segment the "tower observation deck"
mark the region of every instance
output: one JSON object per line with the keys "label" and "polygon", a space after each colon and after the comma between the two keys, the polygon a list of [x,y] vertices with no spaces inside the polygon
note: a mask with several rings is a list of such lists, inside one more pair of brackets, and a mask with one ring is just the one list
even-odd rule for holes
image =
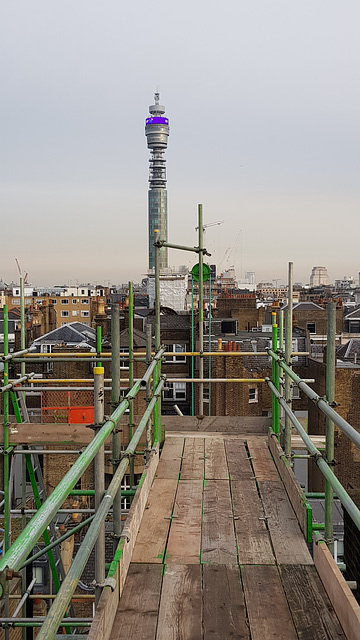
{"label": "tower observation deck", "polygon": [[[159,104],[159,93],[155,93],[155,104],[149,107],[150,117],[146,118],[145,129],[145,133],[147,140],[147,145],[151,152],[151,156],[149,160],[149,181],[148,204],[148,222],[149,262],[149,270],[155,267],[154,230],[159,229],[160,240],[167,240],[167,202],[166,179],[166,161],[164,157],[164,153],[167,147],[169,132],[169,122],[168,118],[164,117],[165,107]],[[160,269],[168,267],[168,252],[167,248],[163,247],[160,252]]]}

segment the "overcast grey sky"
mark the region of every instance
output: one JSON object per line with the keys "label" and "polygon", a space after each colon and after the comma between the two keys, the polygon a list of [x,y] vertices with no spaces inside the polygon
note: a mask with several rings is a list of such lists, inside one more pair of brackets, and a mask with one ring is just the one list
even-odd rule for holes
{"label": "overcast grey sky", "polygon": [[[286,277],[288,260],[294,260],[294,278],[308,283],[312,265],[327,265],[331,279],[358,273],[360,183],[359,94],[360,4],[355,0],[221,0],[187,0],[177,3],[107,0],[2,0],[0,27],[0,149],[1,247],[0,278],[17,279],[15,256],[34,284],[83,281],[116,282],[139,280],[147,268],[147,201],[148,155],[143,126],[157,86],[171,123],[167,160],[170,241],[182,244],[196,244],[197,203],[204,204],[205,223],[224,219],[224,225],[208,228],[206,242],[215,262],[227,267],[234,263],[237,271],[254,270],[258,280]],[[193,255],[171,251],[170,265],[193,264]],[[228,246],[232,251],[228,261],[222,259]]]}

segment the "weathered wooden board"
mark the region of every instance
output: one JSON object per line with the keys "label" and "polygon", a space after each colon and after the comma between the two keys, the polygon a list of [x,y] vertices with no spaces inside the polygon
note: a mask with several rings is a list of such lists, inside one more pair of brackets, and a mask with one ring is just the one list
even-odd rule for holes
{"label": "weathered wooden board", "polygon": [[158,478],[177,478],[179,477],[184,445],[184,438],[180,437],[181,438],[173,438],[169,440],[166,440],[162,450],[156,476]]}
{"label": "weathered wooden board", "polygon": [[205,438],[205,479],[228,479],[229,475],[225,453],[224,440],[221,438]]}
{"label": "weathered wooden board", "polygon": [[245,598],[251,634],[251,640],[269,640],[273,638],[277,640],[298,640],[290,612],[283,589],[277,567],[275,566],[244,566],[241,571],[243,582]]}
{"label": "weathered wooden board", "polygon": [[123,536],[119,544],[118,549],[121,547],[121,556],[119,564],[120,568],[119,583],[119,591],[121,595],[123,589],[139,529],[150,491],[158,463],[159,459],[159,446],[157,445],[155,450],[151,455],[145,469],[145,478],[140,489],[136,494],[134,498],[122,532]]}
{"label": "weathered wooden board", "polygon": [[314,566],[284,565],[280,567],[280,576],[298,635],[301,640],[337,640],[346,639],[323,586]]}
{"label": "weathered wooden board", "polygon": [[204,464],[205,452],[204,439],[189,437],[185,438],[185,443],[181,468],[181,479],[204,479]]}
{"label": "weathered wooden board", "polygon": [[[294,433],[291,437],[291,446],[293,450],[307,449],[301,437]],[[308,435],[313,443],[318,449],[323,450],[325,449],[325,435]]]}
{"label": "weathered wooden board", "polygon": [[203,571],[204,629],[204,640],[224,640],[230,638],[234,640],[249,640],[249,629],[247,624],[244,598],[240,576],[239,568],[223,565],[203,565]]}
{"label": "weathered wooden board", "polygon": [[213,432],[222,432],[228,434],[240,434],[244,433],[255,434],[267,434],[271,424],[271,418],[256,416],[238,417],[240,416],[214,416],[210,417],[206,416],[199,418],[195,416],[172,416],[162,416],[162,421],[165,426],[166,432],[176,431]]}
{"label": "weathered wooden board", "polygon": [[207,480],[204,487],[201,556],[202,563],[221,564],[228,564],[232,565],[237,564],[237,556],[230,488],[228,480]]}
{"label": "weathered wooden board", "polygon": [[310,533],[311,535],[311,522],[312,516],[311,507],[306,507],[306,499],[302,490],[291,468],[284,462],[284,453],[276,437],[269,435],[269,446],[276,466],[287,493],[292,506],[305,538],[309,542],[311,542]]}
{"label": "weathered wooden board", "polygon": [[271,456],[267,442],[264,438],[256,438],[247,439],[247,443],[255,476],[258,481],[263,480],[278,480],[279,476]]}
{"label": "weathered wooden board", "polygon": [[312,560],[297,520],[286,493],[283,485],[279,479],[278,481],[264,481],[258,483],[260,494],[264,509],[270,535],[276,558],[278,564],[313,564]]}
{"label": "weathered wooden board", "polygon": [[172,520],[170,530],[167,547],[165,562],[177,564],[196,564],[200,562],[201,537],[202,501],[202,493],[203,481],[199,479],[193,480],[180,480],[178,486],[175,500],[174,511],[174,516]]}
{"label": "weathered wooden board", "polygon": [[238,550],[239,565],[252,564],[275,564],[275,559],[271,544],[268,530],[264,518],[264,510],[257,489],[256,484],[254,480],[245,479],[231,482],[231,492]]}
{"label": "weathered wooden board", "polygon": [[240,438],[236,440],[225,439],[224,442],[228,469],[231,480],[238,480],[253,478],[254,473],[251,466],[251,463],[248,456],[244,440]]}
{"label": "weathered wooden board", "polygon": [[335,611],[346,636],[347,640],[358,640],[360,636],[360,607],[337,566],[325,542],[318,541],[317,536],[314,542],[314,559],[316,568]]}
{"label": "weathered wooden board", "polygon": [[[11,444],[31,444],[33,445],[46,444],[50,445],[54,444],[73,445],[86,445],[90,443],[94,436],[93,430],[88,428],[85,424],[49,424],[26,423],[22,424],[12,424],[10,430],[9,439]],[[105,443],[111,446],[111,436]],[[3,436],[0,437],[1,443]]]}
{"label": "weathered wooden board", "polygon": [[166,566],[166,570],[163,578],[163,585],[159,613],[158,628],[156,640],[200,640],[202,637],[202,604],[201,581],[201,566],[189,565],[176,565],[172,564]]}
{"label": "weathered wooden board", "polygon": [[122,537],[120,541],[113,561],[110,568],[109,577],[114,578],[116,586],[115,590],[108,586],[103,589],[88,636],[89,640],[109,640],[114,618],[116,614],[119,598],[122,593],[130,564],[131,557],[143,514],[155,473],[159,460],[159,445],[151,452],[149,460],[145,468],[142,485],[135,496],[130,509],[123,532],[127,537]]}
{"label": "weathered wooden board", "polygon": [[161,587],[162,582],[161,567],[157,565],[135,565],[131,564],[129,570],[124,591],[121,598],[114,621],[110,640],[138,640],[139,637],[143,640],[155,640],[156,634]]}
{"label": "weathered wooden board", "polygon": [[178,480],[174,479],[155,478],[152,485],[136,542],[132,558],[132,563],[161,563],[164,557],[166,545],[177,488]]}

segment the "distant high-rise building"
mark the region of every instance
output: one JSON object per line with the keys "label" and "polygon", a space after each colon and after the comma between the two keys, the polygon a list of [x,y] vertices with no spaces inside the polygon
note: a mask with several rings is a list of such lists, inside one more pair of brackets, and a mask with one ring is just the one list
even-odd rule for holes
{"label": "distant high-rise building", "polygon": [[[145,132],[148,147],[151,151],[151,156],[149,162],[149,181],[148,204],[148,235],[149,257],[149,269],[154,268],[155,264],[154,231],[158,229],[161,240],[167,240],[167,202],[166,179],[166,161],[164,157],[164,153],[167,147],[169,132],[169,119],[164,117],[165,107],[159,104],[159,93],[155,93],[155,104],[149,107],[150,117],[146,118]],[[168,249],[164,246],[160,251],[160,269],[168,268]]]}
{"label": "distant high-rise building", "polygon": [[323,286],[323,285],[327,286],[329,281],[328,275],[327,268],[322,266],[317,266],[312,268],[312,272],[310,278],[310,287]]}
{"label": "distant high-rise building", "polygon": [[254,285],[255,283],[255,272],[251,271],[247,271],[249,272],[245,272],[245,282],[246,280],[248,284]]}

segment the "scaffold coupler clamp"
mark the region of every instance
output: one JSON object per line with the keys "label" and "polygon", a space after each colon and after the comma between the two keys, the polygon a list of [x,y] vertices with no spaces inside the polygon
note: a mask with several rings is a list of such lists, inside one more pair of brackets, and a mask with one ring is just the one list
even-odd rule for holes
{"label": "scaffold coupler clamp", "polygon": [[131,534],[130,530],[128,528],[124,527],[119,537],[122,538],[123,538],[127,541],[125,542],[130,542]]}
{"label": "scaffold coupler clamp", "polygon": [[324,459],[322,454],[321,452],[317,450],[316,452],[310,453],[310,457],[314,459],[316,463],[318,459]]}

